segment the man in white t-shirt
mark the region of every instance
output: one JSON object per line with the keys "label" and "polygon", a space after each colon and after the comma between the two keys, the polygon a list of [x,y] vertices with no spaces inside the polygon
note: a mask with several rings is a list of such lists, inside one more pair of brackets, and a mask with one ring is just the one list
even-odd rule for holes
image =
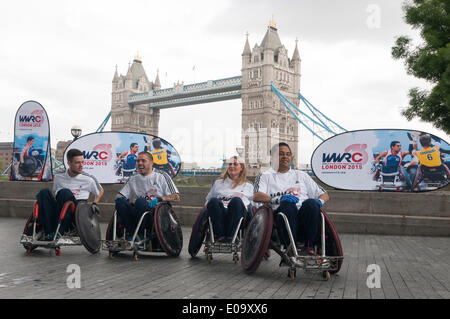
{"label": "man in white t-shirt", "polygon": [[[69,167],[64,173],[56,174],[54,177],[53,190],[56,196],[48,189],[41,190],[36,196],[39,208],[39,213],[37,223],[43,225],[47,240],[52,240],[54,236],[62,207],[68,201],[73,201],[76,206],[79,200],[88,200],[90,193],[94,193],[95,197],[93,205],[93,209],[99,212],[97,204],[102,196],[104,192],[102,187],[94,177],[83,172],[83,164],[84,158],[82,152],[77,149],[72,149],[67,152],[67,159]],[[61,223],[59,233],[63,234],[73,229],[74,222],[74,218],[73,214],[66,214]]]}
{"label": "man in white t-shirt", "polygon": [[[282,142],[273,146],[271,150],[271,168],[258,176],[255,180],[253,202],[268,203],[272,206],[275,216],[281,212],[286,215],[295,241],[301,241],[305,243],[302,252],[307,255],[315,253],[313,248],[318,236],[318,232],[320,212],[320,208],[329,198],[325,190],[315,183],[309,175],[299,170],[291,169],[292,153],[288,144]],[[285,229],[281,227],[281,238],[285,245],[289,245],[289,238]],[[283,225],[283,223],[277,217],[277,225]]]}
{"label": "man in white t-shirt", "polygon": [[[142,216],[147,211],[153,211],[159,202],[164,201],[170,201],[179,202],[180,198],[178,190],[172,180],[167,173],[153,169],[153,156],[148,152],[139,152],[137,160],[138,170],[138,174],[131,177],[117,195],[115,200],[117,213],[120,217],[127,231],[127,238],[129,238],[134,234],[138,222]],[[148,214],[144,219],[137,234],[142,237],[144,228],[151,229],[153,214]],[[130,199],[134,200],[134,204],[130,204]]]}

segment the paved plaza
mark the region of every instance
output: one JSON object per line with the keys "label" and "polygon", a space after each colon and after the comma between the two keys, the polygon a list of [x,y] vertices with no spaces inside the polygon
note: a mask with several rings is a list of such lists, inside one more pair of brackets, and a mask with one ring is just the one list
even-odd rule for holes
{"label": "paved plaza", "polygon": [[[110,261],[105,250],[93,256],[80,246],[62,248],[62,255],[58,257],[47,249],[39,249],[28,256],[19,241],[26,220],[10,218],[0,218],[0,298],[190,298],[310,298],[327,299],[356,298],[360,299],[399,298],[450,298],[450,238],[362,235],[340,234],[345,257],[340,273],[325,282],[320,275],[308,273],[298,270],[294,281],[287,277],[287,268],[278,266],[280,259],[274,252],[268,261],[263,261],[256,273],[249,275],[244,272],[240,264],[234,265],[231,255],[214,254],[214,259],[210,265],[201,251],[198,258],[192,260],[187,251],[191,228],[183,227],[184,245],[181,255],[177,258],[170,258],[163,254],[144,256],[135,262],[130,254],[123,254]],[[68,277],[67,267],[72,264],[79,265],[81,273],[81,288],[68,288],[66,281]],[[368,266],[373,264],[379,265],[381,288],[368,288],[367,277],[374,274],[373,270],[367,273]],[[103,235],[106,225],[102,225]]]}

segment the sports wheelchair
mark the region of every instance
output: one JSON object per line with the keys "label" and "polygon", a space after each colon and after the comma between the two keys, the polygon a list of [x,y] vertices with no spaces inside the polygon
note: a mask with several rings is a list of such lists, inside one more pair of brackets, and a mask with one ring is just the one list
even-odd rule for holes
{"label": "sports wheelchair", "polygon": [[[72,201],[68,201],[64,204],[60,213],[56,231],[52,240],[45,240],[45,237],[43,225],[38,224],[37,220],[39,216],[39,207],[37,202],[34,203],[33,211],[26,223],[24,229],[20,242],[24,247],[29,255],[38,247],[50,249],[55,251],[56,256],[61,256],[61,246],[69,246],[82,245],[92,254],[98,253],[100,249],[101,232],[97,214],[86,201],[80,200],[77,205]],[[60,233],[61,224],[66,214],[75,214],[75,224],[65,233]]]}
{"label": "sports wheelchair", "polygon": [[25,156],[24,159],[23,163],[20,163],[20,154],[19,152],[15,153],[15,161],[19,162],[18,169],[18,174],[23,177],[32,177],[36,174],[40,172],[42,169],[43,164],[44,160],[44,156],[42,154],[42,150],[40,149],[36,149],[31,152],[31,156]]}
{"label": "sports wheelchair", "polygon": [[409,177],[402,167],[395,167],[394,169],[390,168],[390,169],[382,164],[382,168],[376,168],[375,176],[375,180],[378,182],[376,187],[380,191],[402,191],[411,188],[411,182],[409,179]]}
{"label": "sports wheelchair", "polygon": [[450,178],[450,171],[445,163],[440,166],[434,167],[429,167],[422,165],[418,165],[417,172],[412,188],[414,191],[433,190],[443,187],[449,184]]}
{"label": "sports wheelchair", "polygon": [[[146,211],[139,220],[135,231],[130,241],[127,237],[127,232],[116,210],[109,223],[106,233],[106,239],[102,241],[102,250],[109,250],[109,258],[112,259],[120,252],[125,251],[132,251],[134,260],[139,260],[139,255],[147,255],[153,252],[163,252],[172,257],[178,256],[182,250],[183,238],[181,226],[176,215],[169,202],[160,202],[156,207],[154,211]],[[144,235],[141,240],[136,241],[139,230],[146,215],[150,215],[153,221],[151,230],[144,228]]]}
{"label": "sports wheelchair", "polygon": [[[266,204],[257,209],[247,228],[244,236],[242,245],[241,264],[244,270],[248,273],[252,273],[256,271],[268,249],[271,249],[281,256],[280,268],[283,266],[288,267],[288,276],[293,280],[296,276],[296,269],[301,268],[308,272],[314,272],[321,273],[325,281],[330,279],[331,274],[335,274],[340,270],[343,260],[343,251],[339,237],[331,220],[325,211],[321,210],[321,214],[318,244],[315,250],[318,254],[314,255],[303,256],[299,254],[298,243],[295,243],[286,215],[282,213],[278,213],[277,221],[274,222],[273,211],[271,207]],[[289,238],[289,243],[287,247],[281,242],[281,227],[285,227]]]}
{"label": "sports wheelchair", "polygon": [[206,206],[204,206],[193,225],[188,248],[188,252],[194,259],[204,243],[204,252],[209,264],[213,258],[213,253],[218,253],[233,254],[233,260],[236,264],[239,260],[239,253],[241,252],[242,238],[245,230],[250,220],[253,215],[254,209],[251,204],[247,208],[247,217],[241,217],[235,230],[231,242],[223,242],[215,241],[213,228],[211,218],[207,214]]}
{"label": "sports wheelchair", "polygon": [[124,161],[118,161],[115,166],[116,174],[116,176],[120,176],[120,183],[122,183],[126,182],[129,178],[137,173],[137,169],[136,167],[127,169],[128,168],[124,168]]}

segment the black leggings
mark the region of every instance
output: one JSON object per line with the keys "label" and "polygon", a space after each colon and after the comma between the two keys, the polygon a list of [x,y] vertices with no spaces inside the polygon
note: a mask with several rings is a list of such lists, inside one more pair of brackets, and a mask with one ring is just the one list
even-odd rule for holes
{"label": "black leggings", "polygon": [[[69,189],[62,189],[58,191],[55,198],[49,189],[42,189],[36,196],[39,208],[39,213],[37,221],[38,224],[42,225],[46,234],[55,233],[60,214],[64,204],[68,201],[73,201],[75,205],[77,205],[77,201]],[[62,220],[59,232],[63,234],[72,228],[75,221],[74,217],[74,213],[67,212],[63,220]]]}
{"label": "black leggings", "polygon": [[230,201],[227,208],[225,208],[221,200],[217,198],[212,198],[208,201],[207,206],[207,213],[211,220],[215,237],[220,237],[224,236],[230,238],[233,236],[237,226],[241,217],[245,218],[247,211],[245,206],[242,200],[238,197],[233,197]]}

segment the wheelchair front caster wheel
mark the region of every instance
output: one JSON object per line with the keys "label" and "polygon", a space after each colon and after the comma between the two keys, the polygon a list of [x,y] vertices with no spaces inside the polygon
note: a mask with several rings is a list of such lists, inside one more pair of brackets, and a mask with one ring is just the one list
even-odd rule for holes
{"label": "wheelchair front caster wheel", "polygon": [[207,257],[208,263],[212,263],[211,262],[213,258],[211,254],[208,254]]}
{"label": "wheelchair front caster wheel", "polygon": [[293,280],[294,280],[296,276],[296,270],[295,268],[293,269],[288,269],[288,277],[292,278],[290,279]]}
{"label": "wheelchair front caster wheel", "polygon": [[330,272],[328,271],[324,271],[322,274],[323,279],[326,281],[328,281],[331,277]]}
{"label": "wheelchair front caster wheel", "polygon": [[236,265],[239,260],[239,258],[237,254],[235,255],[233,255],[233,260]]}

